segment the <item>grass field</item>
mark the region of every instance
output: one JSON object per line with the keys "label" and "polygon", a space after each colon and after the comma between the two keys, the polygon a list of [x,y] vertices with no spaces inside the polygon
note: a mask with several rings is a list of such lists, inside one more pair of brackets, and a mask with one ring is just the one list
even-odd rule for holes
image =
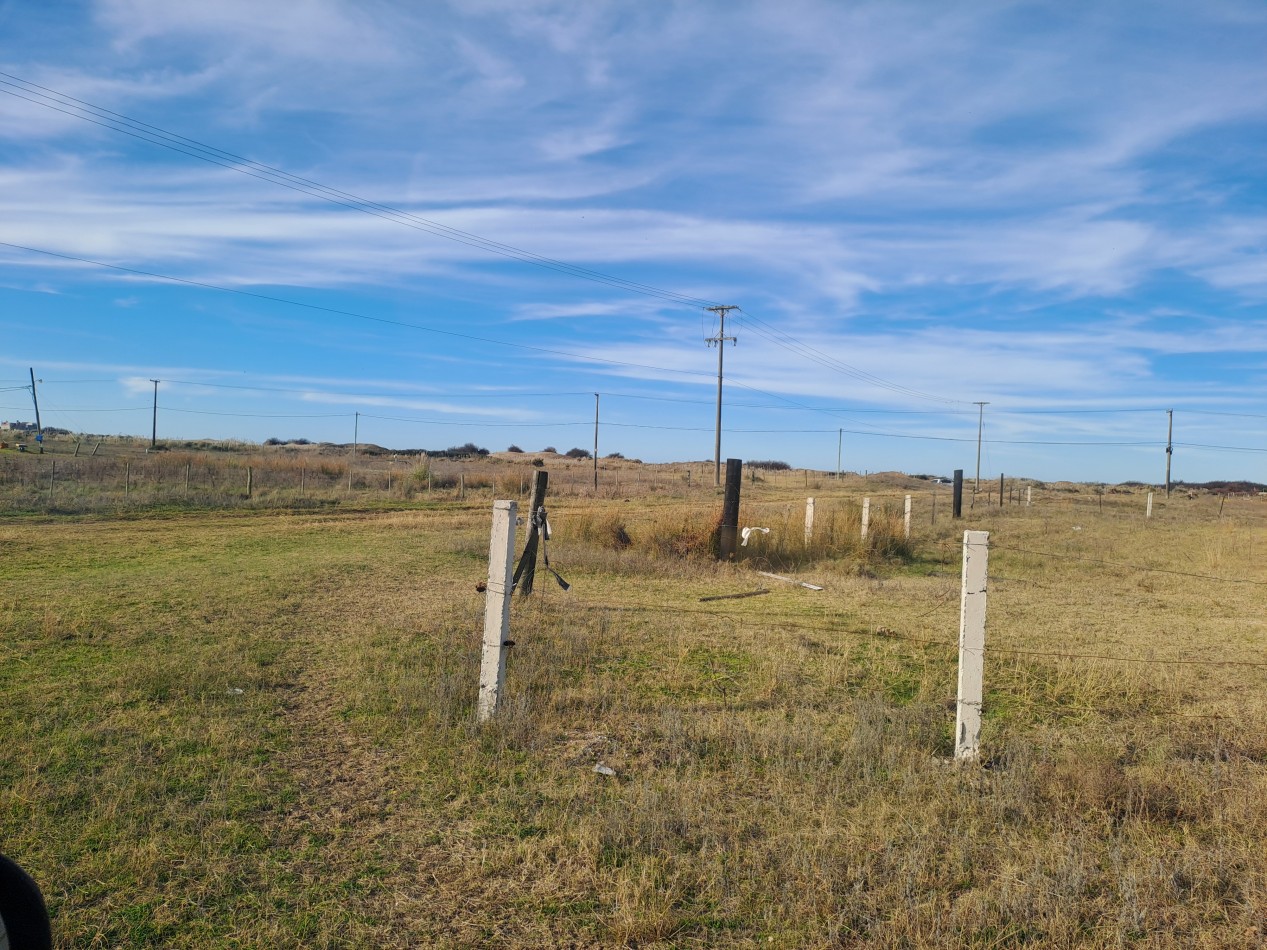
{"label": "grass field", "polygon": [[[1148,522],[1142,496],[1035,490],[1033,507],[980,507],[953,523],[944,492],[934,525],[928,486],[918,486],[913,540],[900,538],[901,495],[917,483],[878,479],[817,482],[817,537],[804,546],[804,487],[791,478],[748,484],[742,522],[772,527],[734,566],[713,564],[703,551],[721,504],[712,489],[553,499],[551,561],[574,586],[567,594],[541,574],[534,596],[514,604],[507,701],[491,727],[473,725],[490,517],[488,501],[414,498],[360,510],[111,508],[85,514],[27,509],[1,519],[0,849],[22,862],[46,889],[59,947],[830,947],[1253,947],[1267,943],[1267,501],[1160,496]],[[982,764],[951,766],[961,535],[966,527],[992,532]],[[753,568],[793,573],[826,588],[818,593],[760,577]],[[872,495],[872,538],[857,539],[859,502]],[[700,598],[761,588],[765,595],[703,603]]]}

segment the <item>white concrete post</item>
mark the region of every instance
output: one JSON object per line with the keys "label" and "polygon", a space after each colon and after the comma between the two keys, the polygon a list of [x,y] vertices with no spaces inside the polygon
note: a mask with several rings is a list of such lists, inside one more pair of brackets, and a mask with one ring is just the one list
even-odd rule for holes
{"label": "white concrete post", "polygon": [[1151,518],[1153,505],[1153,493],[1149,492],[1147,496],[1146,511],[1146,518]]}
{"label": "white concrete post", "polygon": [[908,494],[905,496],[904,515],[904,536],[906,540],[910,540],[911,528],[912,502],[912,496]]}
{"label": "white concrete post", "polygon": [[805,528],[804,537],[807,545],[811,542],[813,531],[815,507],[815,501],[812,497],[806,499],[805,522]]}
{"label": "white concrete post", "polygon": [[1026,507],[1031,506],[1032,502],[1032,486],[1027,486],[1026,491]]}
{"label": "white concrete post", "polygon": [[979,754],[983,681],[988,551],[989,532],[965,531],[963,547],[957,712],[955,731],[955,758],[962,761],[975,760]]}
{"label": "white concrete post", "polygon": [[864,540],[868,537],[870,512],[870,497],[865,497],[863,501],[861,520],[861,536]]}
{"label": "white concrete post", "polygon": [[497,710],[505,675],[505,660],[509,627],[512,586],[512,572],[517,502],[499,500],[494,502],[492,528],[490,540],[488,581],[485,596],[485,611],[479,693],[477,707],[477,722],[486,722]]}

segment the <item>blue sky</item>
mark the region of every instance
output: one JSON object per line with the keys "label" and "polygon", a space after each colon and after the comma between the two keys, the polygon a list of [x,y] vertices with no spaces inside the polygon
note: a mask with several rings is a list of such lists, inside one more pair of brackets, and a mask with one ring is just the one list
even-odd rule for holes
{"label": "blue sky", "polygon": [[[1097,481],[1162,480],[1168,408],[1174,408],[1175,479],[1267,478],[1267,7],[1260,0],[1144,3],[549,2],[533,0],[418,2],[100,0],[83,3],[0,2],[0,202],[0,417],[30,419],[27,367],[36,368],[44,423],[77,431],[149,434],[152,382],[159,378],[159,438],[299,438],[412,447],[592,447],[595,391],[602,393],[600,451],[657,461],[712,458],[718,325],[707,303],[739,306],[728,320],[723,455],[834,470],[840,443],[845,470],[974,471],[979,401],[987,401],[982,473]],[[372,214],[265,180],[276,175],[229,160],[217,165],[90,121],[66,96],[390,209]],[[518,250],[592,272],[596,280],[515,258]]]}

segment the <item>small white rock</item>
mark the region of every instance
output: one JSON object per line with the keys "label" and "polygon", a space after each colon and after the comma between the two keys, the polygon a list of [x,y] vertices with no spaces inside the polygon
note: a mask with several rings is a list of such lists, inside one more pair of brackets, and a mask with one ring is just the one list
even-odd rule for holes
{"label": "small white rock", "polygon": [[600,762],[594,766],[593,771],[598,774],[606,776],[613,777],[616,775],[616,771],[608,766]]}

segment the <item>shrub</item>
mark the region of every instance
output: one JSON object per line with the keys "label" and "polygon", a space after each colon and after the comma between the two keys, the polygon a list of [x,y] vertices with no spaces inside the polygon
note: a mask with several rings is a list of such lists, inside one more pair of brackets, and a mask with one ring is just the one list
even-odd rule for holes
{"label": "shrub", "polygon": [[506,451],[510,453],[522,454],[524,450],[520,447],[514,444],[513,444],[508,447]]}
{"label": "shrub", "polygon": [[607,459],[613,459],[620,460],[625,458],[622,453],[618,452],[613,452],[604,457]]}
{"label": "shrub", "polygon": [[588,459],[592,457],[590,452],[584,449],[574,447],[565,453],[567,457],[575,459]]}
{"label": "shrub", "polygon": [[744,463],[751,469],[756,469],[770,471],[786,471],[791,469],[791,466],[786,462],[775,460],[754,460]]}
{"label": "shrub", "polygon": [[558,454],[556,447],[550,446],[543,449],[542,452],[545,453]]}
{"label": "shrub", "polygon": [[430,456],[449,458],[462,458],[474,456],[486,456],[490,453],[488,449],[477,446],[473,443],[469,442],[461,446],[450,447],[441,451],[428,452]]}

